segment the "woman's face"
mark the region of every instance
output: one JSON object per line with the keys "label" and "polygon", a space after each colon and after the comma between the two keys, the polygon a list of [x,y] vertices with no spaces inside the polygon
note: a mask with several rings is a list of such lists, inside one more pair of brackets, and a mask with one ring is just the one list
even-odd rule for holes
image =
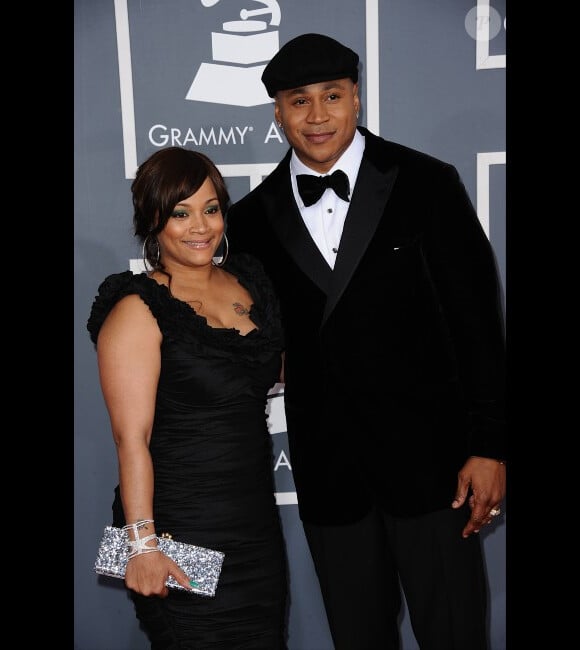
{"label": "woman's face", "polygon": [[213,183],[208,176],[197,192],[182,201],[175,206],[164,228],[158,235],[158,240],[160,247],[160,260],[167,269],[178,266],[192,267],[211,264],[212,258],[222,239],[224,231],[224,219]]}

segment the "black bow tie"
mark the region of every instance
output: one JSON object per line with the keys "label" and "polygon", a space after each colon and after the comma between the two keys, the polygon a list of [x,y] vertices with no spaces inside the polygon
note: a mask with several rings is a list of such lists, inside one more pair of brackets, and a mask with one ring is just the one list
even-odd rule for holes
{"label": "black bow tie", "polygon": [[349,201],[349,197],[350,189],[348,176],[341,170],[336,170],[333,174],[325,176],[318,176],[307,174],[296,175],[298,190],[305,206],[309,206],[314,204],[319,200],[326,189],[329,188],[333,189],[340,198],[347,202]]}

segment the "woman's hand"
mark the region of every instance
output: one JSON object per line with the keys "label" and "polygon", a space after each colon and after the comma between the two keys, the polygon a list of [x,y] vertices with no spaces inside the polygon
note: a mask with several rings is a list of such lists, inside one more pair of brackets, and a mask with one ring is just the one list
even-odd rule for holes
{"label": "woman's hand", "polygon": [[190,592],[193,588],[187,575],[171,558],[160,551],[140,554],[128,560],[125,576],[125,583],[128,588],[144,596],[156,596],[164,598],[168,595],[169,589],[165,583],[170,575],[183,587]]}

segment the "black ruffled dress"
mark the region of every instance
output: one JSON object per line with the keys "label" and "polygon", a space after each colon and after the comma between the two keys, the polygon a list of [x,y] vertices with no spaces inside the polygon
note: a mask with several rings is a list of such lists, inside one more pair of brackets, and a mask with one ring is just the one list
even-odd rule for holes
{"label": "black ruffled dress", "polygon": [[[279,515],[274,495],[272,446],[265,415],[267,393],[279,377],[283,340],[277,300],[259,262],[248,255],[232,255],[224,265],[250,293],[254,301],[249,315],[257,328],[244,336],[234,329],[213,328],[186,303],[172,297],[166,287],[143,275],[128,271],[108,276],[100,286],[87,325],[93,343],[103,322],[115,302],[129,294],[138,294],[154,314],[163,336],[161,368],[150,449],[154,466],[154,517],[157,534],[170,533],[173,539],[223,551],[226,557],[214,599],[171,589],[168,598],[143,597],[131,592],[138,615],[155,649],[231,649],[274,650],[285,648],[285,618],[287,583],[285,553]],[[122,527],[125,523],[117,485],[113,508],[113,525]]]}

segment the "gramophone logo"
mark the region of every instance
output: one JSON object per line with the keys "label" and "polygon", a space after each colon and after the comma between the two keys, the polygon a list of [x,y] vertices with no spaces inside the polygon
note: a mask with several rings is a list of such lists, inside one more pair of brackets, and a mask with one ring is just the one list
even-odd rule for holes
{"label": "gramophone logo", "polygon": [[[267,94],[261,80],[262,73],[267,63],[279,49],[279,31],[267,31],[268,25],[279,26],[281,17],[280,6],[276,0],[252,0],[266,7],[251,10],[245,9],[240,10],[240,20],[227,21],[222,24],[223,32],[212,32],[212,63],[202,62],[186,96],[187,100],[242,106],[254,106],[273,102]],[[201,4],[207,8],[215,6],[220,0],[201,0]],[[248,19],[262,14],[270,14],[270,21]]]}

